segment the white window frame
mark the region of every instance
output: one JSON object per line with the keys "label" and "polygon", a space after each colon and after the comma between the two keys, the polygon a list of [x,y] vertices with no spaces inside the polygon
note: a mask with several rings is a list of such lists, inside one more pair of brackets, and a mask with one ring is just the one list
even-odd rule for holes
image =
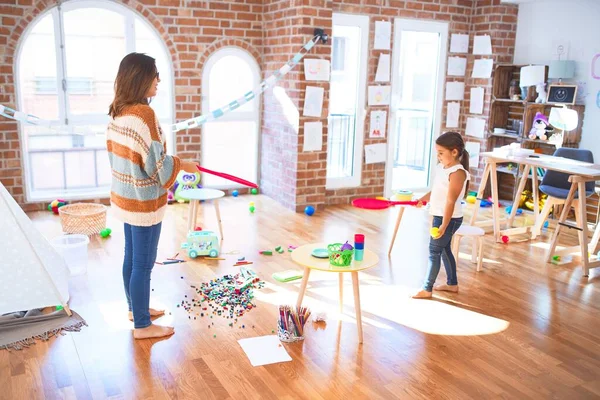
{"label": "white window frame", "polygon": [[[357,26],[361,28],[361,43],[358,92],[355,127],[355,142],[353,158],[353,175],[349,177],[326,178],[326,188],[331,190],[336,189],[357,187],[361,186],[362,174],[362,161],[365,125],[366,105],[366,81],[368,73],[369,35],[369,16],[353,14],[333,13],[333,21],[332,25],[350,26],[355,27]],[[330,127],[328,123],[328,138]]]}
{"label": "white window frame", "polygon": [[[202,87],[202,115],[207,115],[211,112],[225,105],[226,104],[211,104],[210,97],[210,85],[208,84],[210,73],[215,64],[224,57],[229,56],[235,56],[241,58],[250,65],[257,85],[261,82],[261,72],[259,64],[253,56],[246,50],[237,46],[227,46],[219,49],[209,56],[203,68],[202,77],[202,82],[207,82]],[[230,112],[223,115],[213,122],[208,122],[205,124],[218,123],[222,123],[232,121],[247,121],[252,120],[256,122],[256,141],[255,145],[256,159],[256,180],[260,180],[260,155],[259,151],[260,141],[261,117],[260,114],[261,96],[257,96],[246,104],[252,105],[252,111],[243,111],[239,109],[234,112]],[[228,184],[219,185],[218,189],[228,190],[242,188],[246,187],[238,183],[232,182]],[[201,152],[207,151],[206,136],[202,134]],[[242,93],[237,94],[231,94],[236,98],[244,94]]]}
{"label": "white window frame", "polygon": [[[385,170],[384,196],[389,197],[393,195],[391,186],[393,181],[393,158],[395,142],[394,142],[396,126],[395,121],[393,117],[395,96],[394,97],[395,89],[400,83],[397,76],[394,72],[399,70],[399,57],[401,46],[401,34],[402,30],[406,30],[426,32],[435,32],[440,34],[440,49],[437,76],[437,89],[435,92],[435,109],[432,124],[433,128],[432,139],[432,145],[440,134],[442,124],[441,120],[443,108],[446,76],[447,48],[448,38],[448,23],[444,22],[429,21],[410,19],[396,18],[394,21],[394,42],[392,56],[392,72],[391,76],[392,94],[392,103],[388,115],[388,137],[387,156]],[[434,178],[436,161],[437,157],[436,152],[432,150],[430,160],[430,172],[428,186],[429,189]],[[423,188],[405,188],[411,190],[423,191]]]}
{"label": "white window frame", "polygon": [[[64,25],[62,21],[62,15],[67,12],[84,8],[100,8],[109,10],[123,15],[125,19],[125,27],[126,55],[135,51],[135,25],[136,17],[154,33],[164,52],[168,57],[168,71],[160,71],[163,76],[169,75],[171,79],[171,85],[164,85],[160,90],[167,90],[169,98],[173,98],[174,88],[174,72],[169,50],[156,29],[139,13],[123,5],[110,1],[86,0],[78,0],[61,3],[37,16],[27,27],[21,36],[17,48],[13,69],[15,73],[15,84],[18,109],[25,112],[20,88],[19,65],[22,51],[31,31],[44,18],[49,14],[53,18],[56,59],[57,97],[59,113],[59,119],[51,121],[58,126],[97,125],[108,124],[109,118],[106,114],[71,115],[67,93],[62,87],[67,78],[66,51],[64,45]],[[30,173],[31,169],[27,138],[21,124],[19,124],[19,135],[22,154],[24,175],[24,194],[27,202],[43,202],[59,198],[68,200],[77,199],[83,200],[88,199],[105,198],[109,196],[110,189],[97,188],[89,189],[71,189],[66,192],[59,190],[47,191],[37,194],[30,189]],[[172,100],[168,120],[164,118],[159,122],[173,124],[175,114],[175,104]],[[175,153],[175,136],[173,132],[163,132],[174,146],[170,152]]]}

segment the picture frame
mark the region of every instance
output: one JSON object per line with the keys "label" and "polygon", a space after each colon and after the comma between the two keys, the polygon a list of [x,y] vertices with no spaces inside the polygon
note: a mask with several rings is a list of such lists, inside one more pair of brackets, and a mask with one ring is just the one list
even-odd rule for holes
{"label": "picture frame", "polygon": [[577,85],[564,85],[549,85],[546,101],[548,103],[566,104],[573,105],[575,104],[577,93]]}

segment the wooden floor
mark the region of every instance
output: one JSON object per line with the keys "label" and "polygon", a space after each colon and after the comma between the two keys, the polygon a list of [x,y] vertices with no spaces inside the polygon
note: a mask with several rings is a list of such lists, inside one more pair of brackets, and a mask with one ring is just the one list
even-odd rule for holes
{"label": "wooden floor", "polygon": [[[580,399],[600,397],[600,271],[593,270],[588,281],[578,264],[555,266],[544,262],[549,233],[531,243],[496,244],[486,235],[483,272],[478,273],[468,259],[470,244],[463,241],[458,274],[461,290],[460,294],[440,294],[433,300],[409,300],[409,294],[420,287],[426,270],[428,229],[423,211],[407,210],[391,259],[386,253],[398,209],[370,211],[334,206],[311,217],[287,211],[265,196],[226,197],[221,203],[224,234],[223,252],[240,251],[223,261],[197,261],[154,268],[151,304],[169,310],[157,323],[174,324],[177,334],[166,340],[133,341],[128,319],[120,269],[123,250],[122,226],[109,216],[112,238],[91,240],[87,275],[72,278],[70,307],[85,318],[90,327],[19,351],[0,351],[0,399],[110,398],[193,399],[396,399]],[[338,314],[337,275],[313,272],[304,302],[315,311],[327,311],[326,323],[309,323],[304,342],[284,345],[294,361],[253,368],[236,340],[270,334],[276,327],[277,304],[294,304],[300,282],[279,283],[271,278],[271,273],[295,267],[289,253],[260,256],[257,250],[319,241],[330,242],[351,240],[355,232],[366,233],[366,246],[377,252],[382,261],[379,266],[360,274],[365,343],[358,344],[350,279],[346,281],[344,314]],[[256,308],[240,319],[246,328],[228,326],[229,320],[221,318],[191,320],[176,304],[192,292],[189,285],[237,271],[233,264],[241,255],[254,262],[253,269],[267,282],[264,289],[256,291]],[[176,254],[185,235],[187,205],[169,205],[159,247],[159,260]],[[48,212],[30,215],[41,232],[50,238],[60,234],[59,219]],[[203,229],[217,230],[213,205],[204,202],[199,212]],[[248,213],[248,201],[256,201],[256,214]],[[574,244],[574,238],[567,237],[562,244]],[[446,279],[442,270],[438,282]]]}

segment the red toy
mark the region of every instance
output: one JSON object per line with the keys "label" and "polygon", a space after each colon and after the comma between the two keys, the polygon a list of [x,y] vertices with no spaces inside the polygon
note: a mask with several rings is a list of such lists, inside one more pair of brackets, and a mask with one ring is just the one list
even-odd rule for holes
{"label": "red toy", "polygon": [[[379,199],[371,198],[359,198],[352,201],[352,205],[358,208],[378,210],[376,209],[385,209],[391,206],[398,205],[409,205],[416,206],[420,201],[391,201]],[[420,203],[426,206],[427,202],[424,201]]]}

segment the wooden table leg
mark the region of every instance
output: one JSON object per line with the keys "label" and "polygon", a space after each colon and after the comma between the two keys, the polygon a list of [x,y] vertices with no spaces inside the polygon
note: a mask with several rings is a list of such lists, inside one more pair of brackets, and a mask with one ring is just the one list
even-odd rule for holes
{"label": "wooden table leg", "polygon": [[339,277],[339,297],[340,309],[340,313],[344,312],[343,311],[343,293],[344,277],[344,273],[338,273]]}
{"label": "wooden table leg", "polygon": [[219,230],[221,238],[222,241],[224,239],[223,234],[221,218],[220,213],[219,204],[218,199],[213,200],[213,201],[215,209],[218,222]]}
{"label": "wooden table leg", "polygon": [[188,217],[188,232],[192,231],[195,229],[194,224],[195,223],[194,216],[194,205],[195,201],[194,200],[190,200],[189,204]]}
{"label": "wooden table leg", "polygon": [[583,262],[584,276],[589,277],[589,267],[588,244],[588,235],[587,218],[585,181],[582,180],[578,182],[578,199],[580,226],[581,230],[578,231],[579,238],[581,250],[581,258]]}
{"label": "wooden table leg", "polygon": [[356,272],[351,272],[353,286],[356,317],[358,333],[359,343],[363,343],[362,319],[361,314],[359,287],[358,272],[354,271]]}
{"label": "wooden table leg", "polygon": [[[481,199],[485,190],[490,173],[490,164],[486,161],[483,173],[481,182],[478,190],[477,197],[479,199]],[[481,201],[478,199],[475,203],[470,223],[470,225],[474,226],[476,221],[477,216]]]}
{"label": "wooden table leg", "polygon": [[297,300],[296,307],[300,307],[302,304],[303,299],[306,289],[310,273],[310,268],[306,267],[304,269],[303,277],[300,289]]}
{"label": "wooden table leg", "polygon": [[577,188],[577,182],[572,182],[570,190],[566,200],[557,225],[554,231],[552,238],[550,247],[548,253],[547,262],[551,262],[558,241],[558,237],[562,227],[560,223],[564,223],[567,219],[568,214],[570,210]]}
{"label": "wooden table leg", "polygon": [[533,167],[530,167],[531,172],[532,176],[532,190],[533,194],[534,210],[535,219],[539,218],[540,216],[539,202],[538,183],[537,168]]}
{"label": "wooden table leg", "polygon": [[[521,178],[517,189],[515,194],[515,198],[514,198],[510,215],[507,226],[507,228],[512,228],[514,221],[519,205],[521,194],[523,192],[528,179],[529,172],[532,168],[528,165],[524,165]],[[521,166],[518,168],[521,169]]]}
{"label": "wooden table leg", "polygon": [[492,162],[490,166],[491,183],[492,201],[492,211],[494,223],[494,237],[497,243],[500,241],[500,224],[499,217],[498,196],[498,180],[496,167],[496,163]]}
{"label": "wooden table leg", "polygon": [[403,214],[405,207],[400,206],[399,209],[398,215],[396,223],[391,242],[389,248],[388,252],[388,256],[390,255],[395,241],[398,229],[402,219]]}

